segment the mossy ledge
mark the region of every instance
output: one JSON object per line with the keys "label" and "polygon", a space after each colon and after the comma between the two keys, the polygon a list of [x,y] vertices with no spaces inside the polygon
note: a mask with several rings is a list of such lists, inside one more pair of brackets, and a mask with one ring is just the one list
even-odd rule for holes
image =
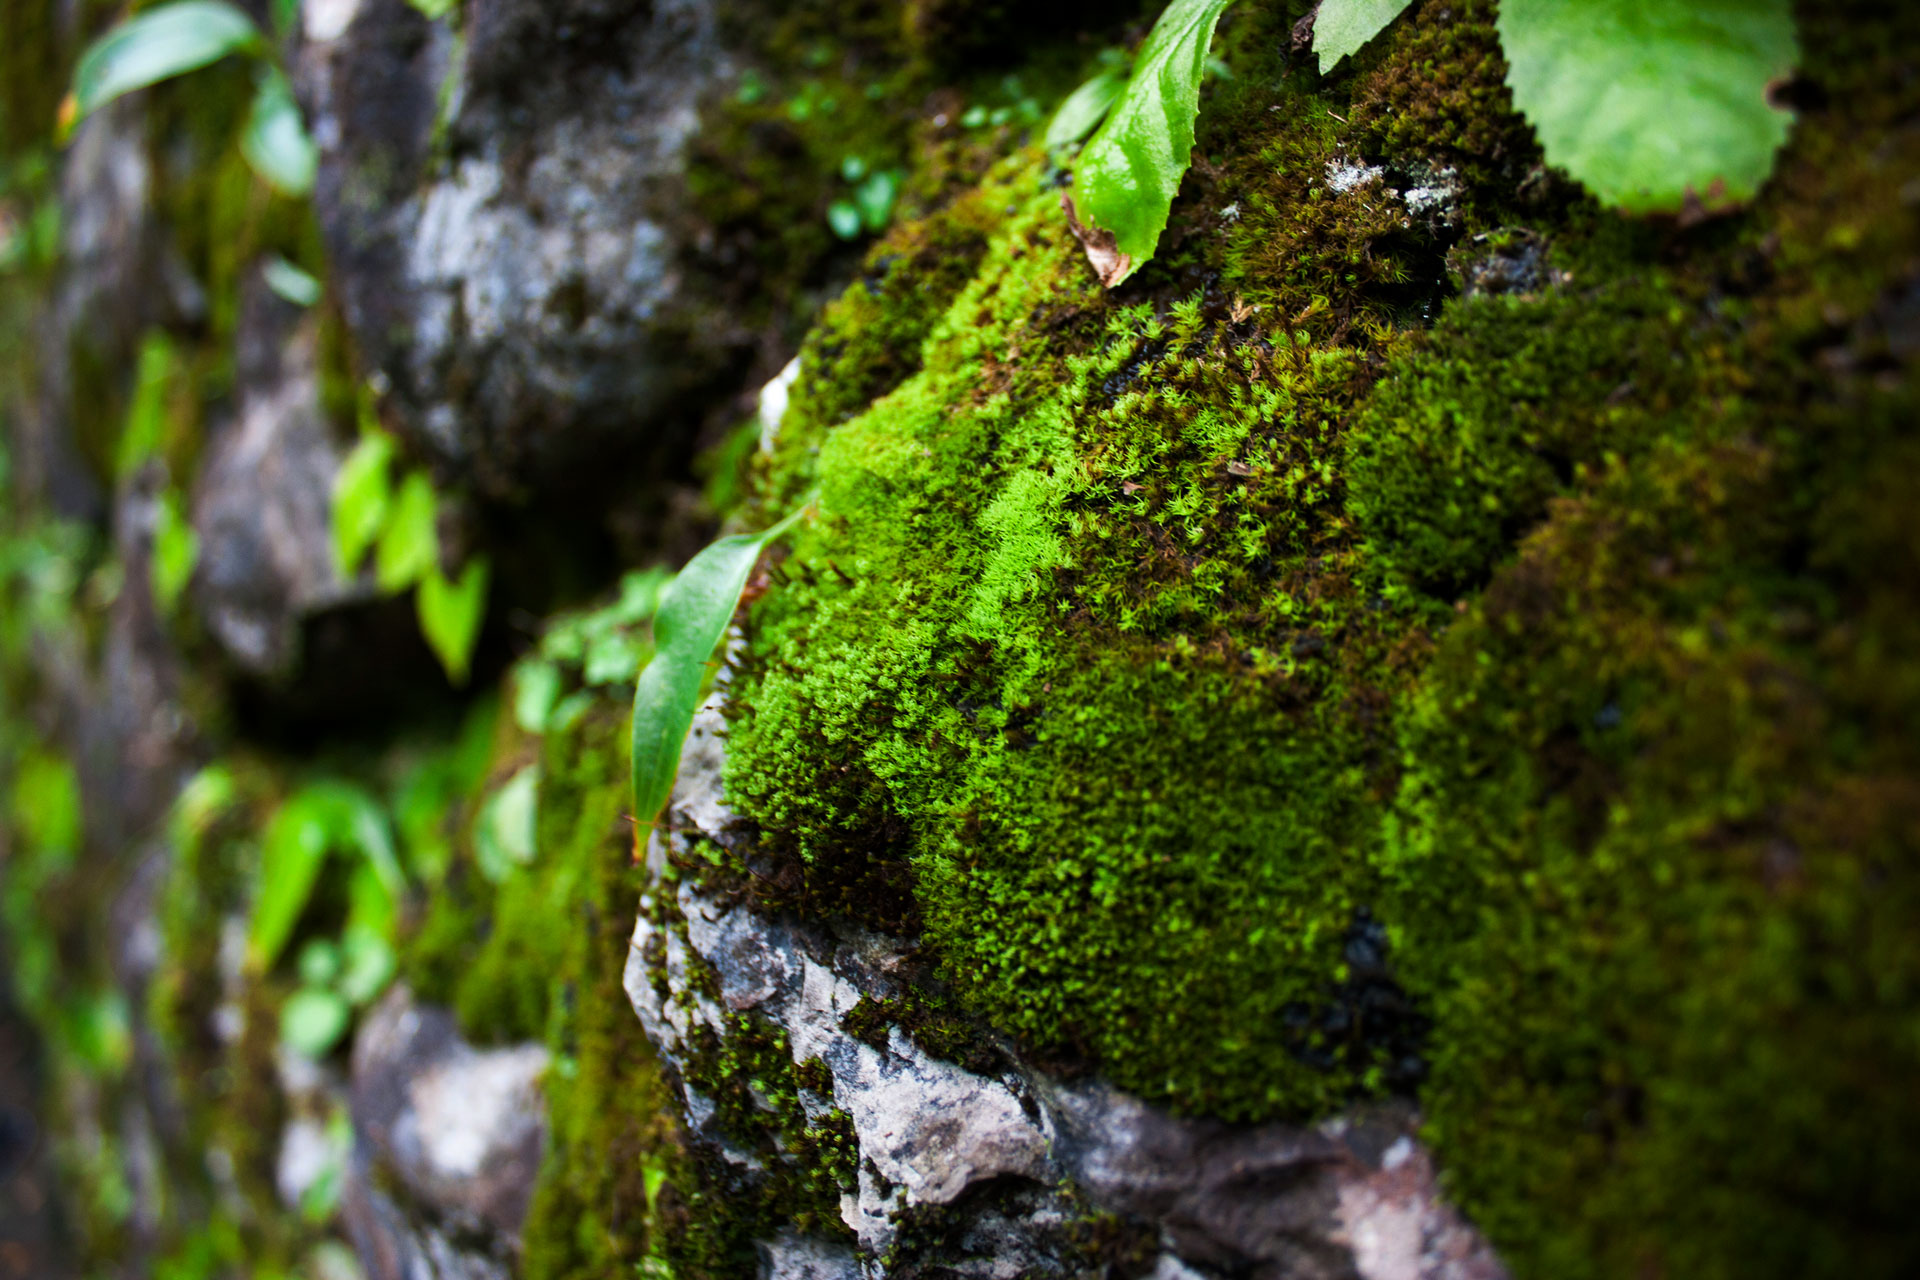
{"label": "mossy ledge", "polygon": [[[1058,212],[1057,174],[1029,153],[990,172],[952,302],[929,324],[919,311],[951,288],[931,262],[927,293],[875,286],[905,250],[826,312],[819,334],[874,335],[873,379],[841,375],[842,339],[818,338],[776,443],[760,461],[757,519],[818,488],[818,509],[749,611],[734,690],[726,789],[754,836],[758,892],[777,905],[917,935],[968,1012],[1040,1057],[1085,1066],[1177,1109],[1238,1119],[1313,1118],[1382,1092],[1417,1096],[1451,1188],[1521,1276],[1903,1274],[1920,1262],[1903,1203],[1920,1180],[1920,1112],[1911,1095],[1919,988],[1917,549],[1898,496],[1919,481],[1910,310],[1920,243],[1902,193],[1915,168],[1915,20],[1865,7],[1803,16],[1807,102],[1774,180],[1751,210],[1700,226],[1623,222],[1544,170],[1502,90],[1489,4],[1422,5],[1352,71],[1323,84],[1280,60],[1291,12],[1250,6],[1222,27],[1233,80],[1210,87],[1195,165],[1157,260],[1114,296],[1097,290]],[[939,222],[898,233],[902,247],[940,243]]]}

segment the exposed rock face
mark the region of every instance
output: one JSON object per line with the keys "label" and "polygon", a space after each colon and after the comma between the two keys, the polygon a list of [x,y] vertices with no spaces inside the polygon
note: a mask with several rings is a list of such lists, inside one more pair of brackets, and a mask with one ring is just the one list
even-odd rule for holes
{"label": "exposed rock face", "polygon": [[[785,1233],[759,1243],[765,1274],[783,1279],[911,1274],[931,1265],[949,1274],[996,1276],[1067,1274],[1058,1227],[1090,1205],[1153,1232],[1163,1248],[1154,1276],[1225,1275],[1341,1280],[1500,1280],[1506,1273],[1485,1242],[1439,1197],[1429,1156],[1412,1136],[1418,1118],[1404,1105],[1371,1108],[1315,1126],[1243,1126],[1174,1117],[1097,1080],[1060,1081],[1010,1055],[1002,1075],[985,1076],[930,1056],[895,1025],[880,1048],[844,1024],[861,1000],[897,997],[908,948],[893,938],[778,919],[661,877],[670,852],[701,840],[728,841],[731,817],[720,791],[722,718],[716,700],[697,718],[675,790],[673,835],[650,845],[655,884],[636,925],[626,976],[626,989],[651,1039],[682,1077],[681,1094],[693,1138],[751,1177],[774,1173],[717,1127],[715,1104],[685,1074],[705,1038],[739,1034],[728,1014],[763,1015],[783,1034],[797,1068],[818,1061],[829,1075],[798,1092],[811,1120],[848,1116],[859,1153],[857,1190],[842,1197],[839,1215],[858,1247]],[[930,1207],[944,1212],[935,1244],[920,1243],[906,1228]]]}
{"label": "exposed rock face", "polygon": [[610,456],[642,457],[685,440],[689,400],[742,360],[741,340],[675,262],[683,237],[682,159],[700,97],[729,66],[715,39],[713,6],[688,0],[572,0],[559,6],[522,0],[481,0],[467,7],[465,44],[400,0],[336,0],[306,10],[300,72],[322,159],[316,201],[347,320],[414,443],[487,496],[504,497],[606,470]]}
{"label": "exposed rock face", "polygon": [[[549,1061],[545,1048],[534,1044],[479,1051],[461,1039],[450,1011],[417,1004],[403,985],[390,992],[361,1025],[354,1042],[351,1096],[358,1145],[353,1180],[362,1184],[356,1230],[379,1235],[384,1193],[366,1179],[369,1168],[378,1166],[425,1211],[426,1222],[464,1239],[494,1240],[504,1256],[515,1249],[540,1159],[545,1123],[538,1082]],[[362,1245],[363,1257],[382,1253]]]}
{"label": "exposed rock face", "polygon": [[305,615],[352,600],[372,598],[372,588],[341,581],[331,557],[330,493],[344,454],[320,412],[315,324],[256,284],[249,292],[239,351],[240,391],[237,418],[212,437],[199,474],[192,517],[201,547],[196,598],[212,632],[239,667],[257,675],[285,674],[297,660],[298,626]]}

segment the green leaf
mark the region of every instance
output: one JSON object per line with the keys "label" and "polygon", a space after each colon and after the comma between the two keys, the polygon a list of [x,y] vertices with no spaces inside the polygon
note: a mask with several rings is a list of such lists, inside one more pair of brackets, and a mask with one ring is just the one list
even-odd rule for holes
{"label": "green leaf", "polygon": [[248,933],[247,953],[249,966],[261,974],[270,969],[287,942],[316,885],[328,848],[328,826],[323,804],[309,792],[301,792],[285,803],[270,819],[262,840],[260,880]]}
{"label": "green leaf", "polygon": [[383,432],[376,430],[364,434],[335,477],[332,492],[332,537],[336,571],[343,580],[350,580],[358,573],[360,562],[379,537],[386,522],[392,497],[389,469],[395,451],[392,439]]}
{"label": "green leaf", "polygon": [[130,476],[159,451],[165,426],[167,402],[178,363],[172,342],[164,332],[154,329],[143,338],[139,354],[133,394],[116,452],[115,473],[120,480]]}
{"label": "green leaf", "polygon": [[698,707],[708,664],[732,617],[753,568],[765,546],[794,526],[807,508],[803,506],[761,534],[724,537],[697,554],[662,593],[653,626],[655,655],[637,679],[632,726],[632,781],[635,815],[643,823],[652,823],[669,801],[681,751]]}
{"label": "green leaf", "polygon": [[348,910],[346,928],[349,932],[361,931],[370,932],[390,940],[397,937],[400,899],[372,864],[363,862],[355,868],[348,885]]}
{"label": "green leaf", "polygon": [[524,731],[533,734],[544,733],[553,710],[561,695],[562,674],[555,663],[528,658],[517,665],[513,679],[515,720]]}
{"label": "green leaf", "polygon": [[537,766],[530,765],[523,768],[486,801],[476,827],[476,860],[483,875],[494,884],[504,880],[515,867],[529,865],[537,853],[536,844],[539,775]]}
{"label": "green leaf", "polygon": [[310,307],[319,301],[323,287],[318,279],[281,255],[276,254],[269,257],[264,265],[263,276],[268,287],[278,296],[296,306]]}
{"label": "green leaf", "polygon": [[489,571],[487,559],[478,555],[465,566],[457,583],[448,580],[434,563],[420,581],[416,595],[416,610],[423,634],[454,685],[464,685],[484,617]]}
{"label": "green leaf", "polygon": [[315,938],[301,948],[296,964],[296,969],[301,982],[306,986],[322,987],[331,985],[340,974],[342,961],[340,948],[328,940]]}
{"label": "green leaf", "polygon": [[317,172],[318,150],[306,129],[285,76],[277,68],[269,68],[261,75],[245,130],[240,141],[242,153],[256,172],[281,194],[298,198],[311,194]]}
{"label": "green leaf", "polygon": [[177,850],[190,850],[222,814],[228,811],[236,801],[238,788],[231,769],[224,764],[214,763],[202,768],[184,786],[175,801],[169,819],[169,838]]}
{"label": "green leaf", "polygon": [[1313,42],[1322,75],[1329,74],[1341,59],[1356,52],[1389,24],[1408,6],[1409,0],[1323,0],[1314,19]]}
{"label": "green leaf", "polygon": [[231,53],[261,48],[259,33],[250,17],[236,6],[216,0],[181,0],[147,10],[112,28],[92,44],[78,61],[73,86],[74,121],[81,119],[120,96],[217,61]]}
{"label": "green leaf", "polygon": [[150,568],[150,580],[153,596],[162,613],[171,613],[190,579],[197,560],[198,537],[182,515],[178,494],[168,489],[157,500]]}
{"label": "green leaf", "polygon": [[405,884],[385,811],[374,797],[358,786],[336,780],[312,783],[289,799],[269,821],[263,840],[260,882],[248,935],[248,962],[258,973],[269,970],[287,943],[316,886],[329,848],[357,851],[365,860],[353,883],[351,915],[392,925]]}
{"label": "green leaf", "polygon": [[430,481],[424,472],[415,471],[407,475],[394,498],[376,549],[376,580],[383,591],[398,592],[419,581],[438,566],[437,500]]}
{"label": "green leaf", "polygon": [[318,797],[323,804],[329,839],[334,846],[360,852],[385,898],[380,910],[391,913],[405,889],[405,876],[399,861],[390,823],[386,811],[374,796],[359,786],[336,781],[310,785],[307,792]]}
{"label": "green leaf", "polygon": [[837,200],[830,205],[827,211],[828,222],[835,235],[844,240],[854,240],[862,233],[862,214],[860,208],[850,200]]}
{"label": "green leaf", "polygon": [[438,19],[449,14],[458,6],[459,0],[407,0],[410,5],[429,19]]}
{"label": "green leaf", "polygon": [[304,987],[288,998],[281,1015],[281,1039],[287,1046],[307,1058],[321,1059],[341,1040],[351,1022],[351,1010],[346,1000],[332,991]]}
{"label": "green leaf", "polygon": [[866,230],[877,233],[885,229],[891,215],[899,184],[898,175],[888,169],[872,173],[856,190],[855,201]]}
{"label": "green leaf", "polygon": [[1693,196],[1709,206],[1745,201],[1759,190],[1790,130],[1791,114],[1768,105],[1767,85],[1790,74],[1797,57],[1797,42],[1789,0],[1699,0],[1685,5],[1652,0],[1503,0],[1497,16],[1515,105],[1534,126],[1549,162],[1564,169],[1603,200],[1630,212],[1677,211]]}
{"label": "green leaf", "polygon": [[1080,142],[1105,118],[1127,83],[1124,72],[1104,71],[1077,87],[1061,104],[1050,121],[1044,137],[1044,146],[1050,152]]}
{"label": "green leaf", "polygon": [[370,1002],[384,990],[397,970],[397,958],[392,944],[378,931],[363,927],[349,927],[343,937],[340,952],[343,963],[335,989],[350,1003],[358,1007]]}
{"label": "green leaf", "polygon": [[1103,284],[1112,289],[1152,257],[1190,159],[1201,82],[1215,25],[1231,0],[1172,0],[1143,44],[1127,86],[1076,162],[1073,200],[1076,229]]}
{"label": "green leaf", "polygon": [[25,848],[52,869],[70,865],[79,848],[83,830],[80,790],[76,773],[68,759],[55,754],[34,751],[23,756],[16,765],[11,798],[12,820]]}

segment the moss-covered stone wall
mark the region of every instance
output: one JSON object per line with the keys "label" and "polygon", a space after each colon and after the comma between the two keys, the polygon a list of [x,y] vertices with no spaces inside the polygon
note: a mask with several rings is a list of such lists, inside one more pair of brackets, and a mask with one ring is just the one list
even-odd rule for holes
{"label": "moss-covered stone wall", "polygon": [[1235,76],[1209,88],[1193,167],[1158,259],[1112,296],[1098,290],[1058,209],[1057,171],[1032,151],[1009,158],[972,194],[873,250],[869,278],[828,309],[803,348],[801,381],[760,479],[757,522],[814,493],[815,512],[750,613],[727,785],[775,868],[759,889],[773,903],[924,935],[943,976],[982,1023],[1179,1109],[1239,1118],[1314,1117],[1383,1091],[1418,1097],[1451,1186],[1521,1275],[1896,1273],[1910,1264],[1912,965],[1914,541],[1900,512],[1913,454],[1910,23],[1869,10],[1804,18],[1806,105],[1774,180],[1752,210],[1696,225],[1622,220],[1547,170],[1505,97],[1490,4],[1422,5],[1350,71],[1325,82],[1289,62],[1282,6],[1231,12],[1218,44]]}

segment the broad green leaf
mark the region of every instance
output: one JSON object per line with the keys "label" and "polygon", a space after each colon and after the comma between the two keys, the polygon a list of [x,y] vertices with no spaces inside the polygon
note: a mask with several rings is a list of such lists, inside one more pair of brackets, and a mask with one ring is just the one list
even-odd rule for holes
{"label": "broad green leaf", "polygon": [[263,277],[269,288],[278,296],[296,306],[310,307],[319,301],[323,287],[318,279],[283,256],[275,254],[269,257],[263,267]]}
{"label": "broad green leaf", "polygon": [[416,471],[408,474],[394,497],[376,548],[376,580],[383,591],[398,592],[419,581],[438,565],[437,500],[428,477],[423,472]]}
{"label": "broad green leaf", "polygon": [[263,43],[251,18],[236,6],[216,0],[180,0],[142,12],[106,32],[83,53],[76,68],[73,89],[73,118],[76,122],[119,96],[209,64],[235,52],[258,50]]}
{"label": "broad green leaf", "polygon": [[249,966],[262,973],[270,969],[284,947],[318,880],[328,847],[328,823],[324,804],[309,792],[301,792],[282,805],[269,821],[262,840],[260,879],[248,933],[247,953]]}
{"label": "broad green leaf", "polygon": [[1329,74],[1341,59],[1356,52],[1389,24],[1408,6],[1409,0],[1323,0],[1314,19],[1313,42],[1321,74]]}
{"label": "broad green leaf", "polygon": [[255,171],[281,194],[298,198],[311,194],[317,172],[318,150],[306,129],[285,76],[275,68],[268,68],[261,76],[240,145],[243,154]]}
{"label": "broad green leaf", "polygon": [[483,808],[476,826],[476,860],[484,876],[495,884],[504,880],[515,867],[529,865],[537,853],[536,844],[539,775],[537,767],[530,765],[523,768],[489,798]]}
{"label": "broad green leaf", "polygon": [[643,823],[652,823],[669,801],[682,749],[699,704],[708,665],[732,617],[753,568],[765,546],[794,526],[805,510],[803,506],[761,534],[725,537],[699,552],[662,592],[653,624],[655,655],[637,679],[632,726],[632,780],[635,816]]}
{"label": "broad green leaf", "polygon": [[116,476],[122,480],[131,475],[159,450],[165,426],[167,402],[178,364],[173,343],[163,331],[153,330],[143,338],[137,362],[134,390],[116,453]]}
{"label": "broad green leaf", "polygon": [[1215,25],[1232,0],[1172,0],[1142,46],[1129,81],[1104,123],[1082,150],[1075,166],[1073,196],[1082,240],[1103,284],[1112,289],[1152,257],[1190,159],[1202,80]]}
{"label": "broad green leaf", "polygon": [[351,1022],[351,1010],[346,1000],[333,991],[303,987],[288,998],[281,1015],[281,1039],[288,1047],[310,1059],[321,1059],[341,1040]]}
{"label": "broad green leaf", "polygon": [[171,613],[191,577],[198,555],[198,537],[182,514],[178,495],[172,489],[162,493],[157,503],[150,567],[150,580],[153,596],[162,613]]}
{"label": "broad green leaf", "polygon": [[1693,195],[1709,207],[1748,200],[1765,180],[1793,122],[1790,113],[1768,105],[1767,85],[1790,74],[1797,57],[1797,42],[1789,0],[1699,0],[1684,4],[1653,0],[1503,0],[1497,17],[1515,105],[1534,126],[1549,162],[1566,170],[1602,199],[1629,212],[1677,211]]}
{"label": "broad green leaf", "polygon": [[350,580],[358,573],[361,560],[377,541],[386,522],[392,499],[390,466],[394,453],[393,441],[385,432],[374,430],[364,435],[337,472],[332,491],[332,537],[336,571],[343,580]]}
{"label": "broad green leaf", "polygon": [[459,0],[407,0],[411,6],[430,19],[438,19],[452,12],[459,5]]}
{"label": "broad green leaf", "polygon": [[465,566],[457,583],[447,579],[434,563],[423,576],[416,592],[416,609],[422,632],[454,685],[464,685],[484,617],[489,572],[486,557],[475,557]]}
{"label": "broad green leaf", "polygon": [[1126,85],[1124,73],[1108,71],[1097,75],[1080,85],[1062,102],[1049,123],[1044,139],[1044,146],[1049,151],[1073,145],[1084,138],[1104,119]]}

